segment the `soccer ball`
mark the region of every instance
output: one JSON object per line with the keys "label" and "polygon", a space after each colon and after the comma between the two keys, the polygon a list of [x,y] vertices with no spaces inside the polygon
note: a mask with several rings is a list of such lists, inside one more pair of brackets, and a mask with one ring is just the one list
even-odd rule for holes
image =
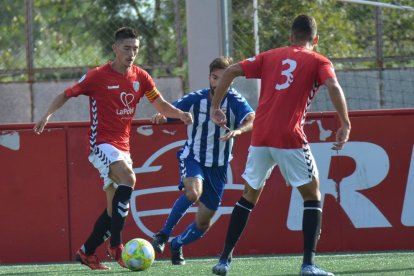
{"label": "soccer ball", "polygon": [[130,270],[137,271],[142,271],[148,269],[152,264],[155,258],[155,253],[151,243],[144,239],[140,238],[134,238],[126,243],[124,248],[122,252],[122,259],[126,265]]}

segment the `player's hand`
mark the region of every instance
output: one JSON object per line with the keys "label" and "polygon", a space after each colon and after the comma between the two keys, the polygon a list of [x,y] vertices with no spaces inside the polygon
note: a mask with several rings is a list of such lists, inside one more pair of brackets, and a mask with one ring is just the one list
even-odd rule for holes
{"label": "player's hand", "polygon": [[242,132],[240,130],[236,129],[237,130],[232,130],[228,132],[224,135],[219,138],[222,141],[226,141],[232,138],[239,136]]}
{"label": "player's hand", "polygon": [[339,128],[336,134],[336,142],[333,144],[332,149],[335,150],[341,150],[346,142],[348,141],[350,132],[350,127],[343,127]]}
{"label": "player's hand", "polygon": [[44,117],[34,125],[33,130],[35,133],[39,135],[40,134],[43,132],[44,128],[47,123],[49,119],[49,117]]}
{"label": "player's hand", "polygon": [[231,130],[226,126],[227,120],[225,113],[220,109],[215,109],[211,108],[210,111],[210,118],[213,122],[214,123],[219,126],[226,129],[227,130]]}
{"label": "player's hand", "polygon": [[167,118],[161,114],[159,113],[157,113],[153,115],[150,120],[152,122],[150,123],[157,124],[165,124],[167,122]]}
{"label": "player's hand", "polygon": [[179,119],[185,123],[185,125],[188,125],[193,123],[193,119],[191,113],[187,112],[182,112]]}

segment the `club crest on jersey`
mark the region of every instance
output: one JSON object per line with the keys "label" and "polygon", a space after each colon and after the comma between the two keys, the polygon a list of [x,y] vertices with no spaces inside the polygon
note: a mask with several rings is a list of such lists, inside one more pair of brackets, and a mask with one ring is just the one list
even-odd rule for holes
{"label": "club crest on jersey", "polygon": [[140,85],[141,84],[137,81],[134,81],[133,84],[133,88],[136,93],[139,89]]}

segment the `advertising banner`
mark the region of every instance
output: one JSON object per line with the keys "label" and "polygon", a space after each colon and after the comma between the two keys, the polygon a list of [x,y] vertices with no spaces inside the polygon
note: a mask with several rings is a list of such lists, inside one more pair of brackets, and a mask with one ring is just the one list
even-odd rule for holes
{"label": "advertising banner", "polygon": [[[310,113],[304,125],[319,171],[323,210],[322,234],[318,245],[318,252],[336,252],[390,250],[409,250],[414,248],[414,161],[413,136],[414,110],[371,111],[351,112],[352,130],[350,140],[340,152],[330,150],[338,127],[338,122],[333,113]],[[0,125],[0,163],[1,173],[0,198],[2,221],[0,235],[6,238],[0,252],[0,263],[53,262],[74,260],[74,254],[90,234],[96,219],[104,210],[106,203],[99,174],[88,161],[88,124],[84,122],[72,123],[54,123],[40,136],[33,134],[30,125]],[[133,122],[131,137],[131,153],[137,181],[131,200],[130,211],[123,235],[124,242],[137,237],[151,240],[154,233],[161,229],[175,201],[181,192],[177,188],[179,178],[176,152],[184,143],[186,136],[185,126],[179,123],[152,126],[147,120]],[[267,181],[259,202],[252,212],[247,226],[233,255],[274,254],[301,253],[303,247],[301,230],[303,203],[298,191],[287,186],[276,167]],[[250,140],[250,134],[243,134],[235,140],[234,157],[228,170],[228,179],[222,203],[213,219],[214,223],[202,239],[184,248],[184,256],[189,257],[217,256],[222,250],[232,209],[242,194],[244,185],[241,175],[244,169]],[[172,237],[181,233],[193,220],[198,207],[196,202],[172,232]],[[106,245],[98,249],[98,255],[105,260]],[[169,258],[168,246],[166,252],[156,258]]]}

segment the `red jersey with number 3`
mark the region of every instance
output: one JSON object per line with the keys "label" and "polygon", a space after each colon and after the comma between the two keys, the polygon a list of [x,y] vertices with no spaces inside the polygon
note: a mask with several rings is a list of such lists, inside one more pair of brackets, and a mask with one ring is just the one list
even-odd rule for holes
{"label": "red jersey with number 3", "polygon": [[129,151],[129,145],[131,122],[134,116],[137,104],[143,95],[146,95],[149,101],[153,102],[159,95],[152,78],[145,70],[133,65],[125,76],[112,69],[110,62],[90,71],[81,78],[78,83],[66,89],[65,94],[69,97],[75,97],[82,94],[88,96],[90,100],[90,116],[91,128],[89,132],[90,136],[90,147],[92,150],[96,144],[108,143],[123,151]]}
{"label": "red jersey with number 3", "polygon": [[246,77],[247,78],[256,78],[261,79],[261,87],[259,101],[254,122],[251,144],[253,146],[264,146],[289,149],[296,148],[302,148],[303,144],[307,141],[303,130],[306,114],[312,100],[320,85],[324,84],[327,79],[336,77],[332,64],[328,59],[317,53],[303,47],[292,46],[288,47],[278,48],[261,53],[255,57],[244,60],[240,62]]}

